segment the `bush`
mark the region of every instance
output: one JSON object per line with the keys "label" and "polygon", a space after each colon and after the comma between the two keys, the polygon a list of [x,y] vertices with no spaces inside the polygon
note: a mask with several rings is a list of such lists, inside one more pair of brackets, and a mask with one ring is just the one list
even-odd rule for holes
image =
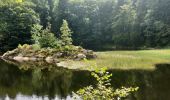
{"label": "bush", "polygon": [[[72,40],[71,35],[72,33],[68,26],[68,24],[66,20],[63,20],[63,23],[60,29],[61,33],[61,36],[58,38],[55,37],[54,33],[51,32],[51,28],[49,25],[46,29],[42,29],[42,26],[38,24],[35,24],[32,28],[32,32],[31,30],[32,35],[32,39],[34,42],[34,43],[38,45],[42,48],[51,48],[64,49],[62,50],[69,51],[70,49],[74,49],[72,47]],[[62,45],[62,48],[61,47]]]}
{"label": "bush", "polygon": [[23,45],[19,44],[18,47],[18,49],[25,50],[27,50],[31,48],[30,45],[26,44]]}
{"label": "bush", "polygon": [[60,48],[61,47],[61,43],[60,40],[57,39],[54,34],[50,32],[50,28],[45,28],[47,29],[42,30],[42,26],[40,25],[34,25],[32,29],[32,33],[31,31],[32,35],[32,39],[34,42],[34,43],[38,45],[42,48]]}
{"label": "bush", "polygon": [[122,88],[114,90],[111,86],[110,80],[111,81],[110,77],[113,75],[108,73],[110,72],[106,72],[106,69],[104,68],[100,70],[97,70],[91,74],[97,81],[98,83],[97,82],[97,86],[95,89],[93,86],[89,86],[79,90],[75,93],[72,94],[74,95],[73,98],[75,99],[92,100],[116,100],[127,97],[129,94],[138,90],[138,87],[134,88],[131,87],[129,88],[122,87]]}
{"label": "bush", "polygon": [[36,44],[33,44],[32,46],[33,50],[36,50],[34,51],[39,50],[41,49],[40,45]]}
{"label": "bush", "polygon": [[42,34],[41,33],[41,38],[39,39],[39,43],[42,49],[43,48],[49,48],[47,47],[54,48],[58,48],[62,45],[60,45],[60,41],[56,39],[53,33],[50,33],[44,30]]}

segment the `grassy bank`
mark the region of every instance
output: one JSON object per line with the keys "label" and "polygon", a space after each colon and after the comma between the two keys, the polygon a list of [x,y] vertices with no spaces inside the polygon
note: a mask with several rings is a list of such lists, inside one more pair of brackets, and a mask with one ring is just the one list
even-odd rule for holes
{"label": "grassy bank", "polygon": [[96,52],[96,53],[98,56],[98,58],[94,60],[88,61],[71,61],[63,63],[66,66],[68,66],[74,69],[78,68],[83,69],[94,69],[90,67],[88,67],[96,63],[98,64],[96,65],[100,67],[105,66],[110,69],[134,69],[151,70],[155,69],[155,65],[158,64],[170,63],[170,49],[165,49],[163,50],[148,50],[130,51],[114,51]]}

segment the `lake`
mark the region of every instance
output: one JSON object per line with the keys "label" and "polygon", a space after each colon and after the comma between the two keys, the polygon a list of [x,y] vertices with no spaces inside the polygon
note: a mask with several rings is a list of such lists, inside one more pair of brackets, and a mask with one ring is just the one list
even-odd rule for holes
{"label": "lake", "polygon": [[[36,63],[18,63],[6,62],[2,60],[0,60],[0,100],[9,100],[13,99],[18,100],[56,100],[65,99],[70,100],[70,98],[72,91],[76,91],[79,89],[89,85],[94,85],[96,82],[94,78],[91,75],[89,71],[70,70],[55,66],[55,65],[40,62]],[[132,86],[136,87],[137,86],[141,89],[137,92],[128,97],[129,100],[170,100],[170,65],[168,64],[157,64],[159,65],[155,65],[155,70],[119,70],[110,70],[109,72],[113,74],[111,83],[114,88],[117,88],[123,86]]]}

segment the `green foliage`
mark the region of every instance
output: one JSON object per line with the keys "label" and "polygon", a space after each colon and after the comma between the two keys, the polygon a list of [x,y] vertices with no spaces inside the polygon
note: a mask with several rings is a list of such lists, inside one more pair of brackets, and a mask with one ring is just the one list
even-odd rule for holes
{"label": "green foliage", "polygon": [[[55,36],[60,38],[62,46],[74,44],[75,45],[80,45],[87,48],[99,49],[108,45],[111,49],[114,47],[130,48],[139,47],[165,47],[170,45],[170,17],[169,8],[170,4],[169,0],[164,0],[160,2],[157,0],[94,0],[0,0],[0,44],[1,50],[6,50],[15,48],[19,44],[31,44],[31,28],[33,24],[38,24],[42,25],[42,30],[47,28],[49,23],[51,24],[50,32],[55,34]],[[67,21],[69,22],[70,27],[69,29]],[[74,33],[71,32],[74,31]]]}
{"label": "green foliage", "polygon": [[63,24],[61,28],[60,27],[61,35],[59,39],[55,37],[54,33],[51,32],[51,26],[49,26],[45,29],[43,29],[43,27],[41,25],[37,24],[32,27],[32,32],[31,30],[32,36],[32,38],[35,44],[40,45],[41,48],[49,48],[47,47],[54,48],[59,48],[57,49],[61,48],[61,45],[63,49],[67,51],[71,49],[72,42],[71,33],[72,33],[68,26],[68,24],[66,20],[63,20]]}
{"label": "green foliage", "polygon": [[60,47],[60,45],[58,41],[55,37],[53,33],[51,33],[47,30],[43,30],[42,35],[41,33],[41,38],[39,39],[39,43],[42,48],[48,48],[46,47],[56,48]]}
{"label": "green foliage", "polygon": [[130,32],[132,30],[134,23],[135,25],[136,15],[136,11],[134,7],[133,8],[133,4],[132,0],[127,0],[127,2],[121,6],[120,7],[119,11],[118,9],[118,14],[114,16],[113,20],[112,27],[115,32],[120,33],[126,34]]}
{"label": "green foliage", "polygon": [[31,31],[32,24],[39,22],[38,16],[32,8],[32,6],[30,2],[25,2],[20,4],[12,3],[7,3],[3,2],[4,4],[2,5],[0,4],[0,38],[0,44],[1,50],[7,50],[12,49],[18,46],[19,42],[21,44],[29,43],[28,44],[32,41],[30,41],[31,37],[30,31]]}
{"label": "green foliage", "polygon": [[19,44],[18,47],[20,49],[29,49],[30,47],[30,45],[26,44],[23,45]]}
{"label": "green foliage", "polygon": [[40,45],[36,44],[33,44],[32,46],[33,50],[35,50],[36,51],[41,49]]}
{"label": "green foliage", "polygon": [[22,3],[24,1],[22,0],[0,0],[0,4],[3,4],[1,5],[6,4],[11,4]]}
{"label": "green foliage", "polygon": [[24,1],[22,0],[16,0],[16,3],[22,3]]}
{"label": "green foliage", "polygon": [[55,37],[53,33],[50,32],[50,28],[49,27],[45,29],[42,29],[42,26],[38,25],[34,25],[34,27],[32,29],[32,38],[35,44],[39,45],[41,48],[49,48],[47,47],[52,48],[60,48],[61,44],[59,40]]}
{"label": "green foliage", "polygon": [[129,36],[128,35],[130,34],[118,34],[120,35],[116,35],[113,37],[114,43],[117,48],[122,47],[129,46],[130,45],[129,40]]}
{"label": "green foliage", "polygon": [[[89,86],[84,88],[77,91],[75,95],[74,93],[74,98],[77,99],[78,99],[82,98],[84,100],[119,100],[119,99],[127,97],[129,94],[138,90],[138,87],[134,88],[130,87],[131,88],[127,88],[123,87],[119,89],[115,89],[115,91],[111,86],[111,82],[110,84],[111,79],[109,78],[113,75],[108,73],[110,72],[107,72],[105,68],[100,69],[102,70],[97,70],[94,72],[92,72],[92,75],[97,81],[98,82],[96,88],[92,86]],[[79,97],[80,95],[80,98]]]}
{"label": "green foliage", "polygon": [[39,40],[41,37],[42,30],[42,26],[38,24],[34,24],[36,25],[33,25],[31,32],[32,36],[32,41],[33,39],[34,43],[39,45]]}
{"label": "green foliage", "polygon": [[66,20],[63,20],[63,23],[60,29],[61,33],[61,34],[60,38],[62,42],[62,46],[72,45],[72,40],[71,35],[72,33],[68,26],[68,24]]}

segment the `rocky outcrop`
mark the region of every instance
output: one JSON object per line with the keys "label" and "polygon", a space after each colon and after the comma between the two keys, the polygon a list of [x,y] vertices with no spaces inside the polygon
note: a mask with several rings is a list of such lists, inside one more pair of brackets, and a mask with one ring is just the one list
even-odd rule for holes
{"label": "rocky outcrop", "polygon": [[21,62],[24,61],[45,61],[49,63],[58,62],[56,63],[60,62],[61,58],[62,60],[65,59],[79,60],[88,59],[93,59],[97,57],[92,50],[87,50],[80,47],[79,47],[74,46],[76,47],[72,50],[70,50],[64,51],[66,50],[61,51],[60,49],[60,51],[55,49],[48,49],[50,48],[46,49],[34,50],[33,49],[30,45],[28,45],[22,48],[17,48],[11,51],[9,51],[3,54],[2,58],[5,59],[13,60]]}

